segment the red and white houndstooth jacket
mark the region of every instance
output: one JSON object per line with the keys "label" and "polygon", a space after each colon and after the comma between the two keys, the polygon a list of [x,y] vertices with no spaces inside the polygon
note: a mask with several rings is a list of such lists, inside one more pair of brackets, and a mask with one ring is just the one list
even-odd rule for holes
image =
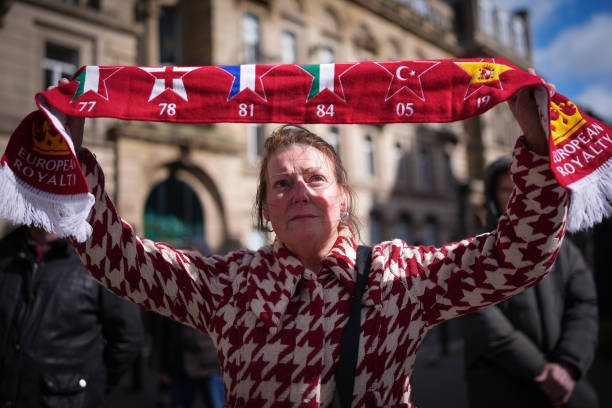
{"label": "red and white houndstooth jacket", "polygon": [[[354,267],[357,243],[348,229],[343,230],[319,273],[306,269],[279,241],[255,251],[241,250],[221,256],[201,256],[137,237],[131,227],[121,220],[105,191],[103,174],[91,153],[86,152],[83,163],[89,185],[96,198],[96,204],[90,216],[93,234],[85,244],[74,243],[86,265],[95,278],[112,291],[143,306],[208,332],[218,348],[229,407],[330,407],[335,384],[334,377],[342,331],[348,319],[354,282]],[[547,158],[534,155],[524,148],[521,138],[514,153],[512,173],[516,186],[508,211],[501,219],[497,231],[436,248],[410,246],[399,239],[374,245],[371,271],[362,309],[360,347],[353,399],[353,407],[410,407],[411,377],[417,351],[426,332],[437,323],[497,302],[533,285],[546,274],[553,262],[563,237],[569,194],[555,181]]]}

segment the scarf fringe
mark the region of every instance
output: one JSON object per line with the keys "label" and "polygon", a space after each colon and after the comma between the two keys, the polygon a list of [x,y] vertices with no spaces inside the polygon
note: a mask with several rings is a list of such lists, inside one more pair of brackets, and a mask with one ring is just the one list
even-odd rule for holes
{"label": "scarf fringe", "polygon": [[570,233],[589,228],[600,222],[606,217],[612,215],[612,159],[610,159],[587,176],[569,186],[572,190],[567,223],[567,228]]}
{"label": "scarf fringe", "polygon": [[0,218],[6,218],[17,224],[32,225],[55,233],[61,237],[74,237],[76,241],[83,242],[92,234],[92,228],[87,222],[87,218],[95,200],[93,195],[89,193],[66,196],[47,193],[33,188],[16,177],[8,165],[0,165]]}

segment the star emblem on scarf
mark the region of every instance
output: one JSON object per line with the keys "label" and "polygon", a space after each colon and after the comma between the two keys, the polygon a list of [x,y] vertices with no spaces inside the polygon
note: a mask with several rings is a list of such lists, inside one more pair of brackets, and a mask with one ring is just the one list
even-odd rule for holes
{"label": "star emblem on scarf", "polygon": [[237,65],[219,66],[218,68],[228,73],[234,77],[229,91],[227,101],[231,100],[232,98],[246,89],[250,90],[261,99],[267,102],[267,99],[262,79],[266,75],[277,66],[249,64],[245,64],[241,65]]}
{"label": "star emblem on scarf", "polygon": [[106,85],[106,81],[117,72],[123,68],[121,67],[109,67],[87,66],[77,74],[74,80],[78,82],[79,84],[71,101],[72,102],[84,94],[91,91],[102,98],[107,101],[109,100],[107,87]]}
{"label": "star emblem on scarf", "polygon": [[491,59],[488,61],[483,59],[479,62],[456,62],[454,63],[464,70],[471,78],[463,100],[466,100],[484,86],[501,90],[503,90],[503,86],[499,77],[503,73],[509,70],[514,70],[514,68],[506,65],[495,63],[495,59]]}
{"label": "star emblem on scarf", "polygon": [[406,89],[421,100],[426,101],[423,90],[421,77],[430,70],[440,63],[435,61],[402,61],[398,62],[374,62],[392,76],[384,101],[387,101],[403,89]]}
{"label": "star emblem on scarf", "polygon": [[188,101],[187,93],[184,85],[183,78],[191,72],[202,67],[168,67],[138,67],[153,76],[155,79],[148,101],[149,102],[169,89],[184,100]]}
{"label": "star emblem on scarf", "polygon": [[305,65],[297,65],[302,69],[312,76],[311,86],[307,98],[307,102],[327,89],[329,91],[344,102],[346,102],[344,91],[341,78],[347,72],[360,63],[345,64],[341,64],[327,63],[329,64]]}

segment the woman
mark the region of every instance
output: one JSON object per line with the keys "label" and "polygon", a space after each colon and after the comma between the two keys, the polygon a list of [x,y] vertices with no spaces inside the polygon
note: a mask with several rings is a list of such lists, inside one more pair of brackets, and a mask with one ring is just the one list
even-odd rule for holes
{"label": "woman", "polygon": [[[84,171],[96,202],[90,217],[94,235],[84,244],[74,243],[91,273],[112,291],[135,302],[210,333],[218,349],[229,407],[329,407],[332,401],[341,334],[348,318],[354,285],[356,245],[352,196],[343,167],[333,148],[316,135],[295,126],[280,127],[266,142],[257,198],[260,224],[269,222],[276,235],[275,242],[256,251],[240,250],[221,256],[200,256],[137,237],[129,225],[122,221],[104,190],[104,177],[91,152],[79,148],[82,137],[82,121],[71,119],[71,126]],[[410,407],[410,380],[418,347],[429,328],[447,319],[500,301],[536,283],[550,268],[563,236],[569,194],[558,185],[549,167],[545,137],[532,96],[528,90],[520,93],[509,103],[525,135],[517,142],[512,170],[516,187],[507,213],[501,218],[497,231],[438,248],[411,246],[399,239],[374,245],[371,267],[361,314],[361,336],[353,399],[353,407]]]}

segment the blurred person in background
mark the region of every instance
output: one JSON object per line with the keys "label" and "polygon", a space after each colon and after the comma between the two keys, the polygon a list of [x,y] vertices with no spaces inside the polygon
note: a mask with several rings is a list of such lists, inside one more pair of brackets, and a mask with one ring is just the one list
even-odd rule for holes
{"label": "blurred person in background", "polygon": [[225,406],[224,388],[220,374],[220,368],[216,348],[208,335],[189,326],[155,313],[151,313],[152,327],[154,365],[160,376],[160,391],[169,393],[168,403],[160,403],[166,398],[158,399],[158,406],[177,408],[190,408],[196,406],[195,402],[198,395],[206,408],[221,408]]}
{"label": "blurred person in background", "polygon": [[[159,392],[158,407],[189,408],[196,406],[196,397],[199,395],[206,408],[223,408],[225,404],[224,388],[220,373],[220,366],[216,349],[209,335],[189,326],[155,313],[147,313],[153,344],[152,362],[160,376]],[[182,246],[187,250],[196,251],[202,255],[209,255],[211,251],[205,241],[195,239]]]}
{"label": "blurred person in background", "polygon": [[139,307],[114,295],[96,282],[86,270],[69,241],[35,228],[23,226],[13,231],[0,241],[0,407],[101,407],[105,397],[117,383],[139,351],[143,340],[143,331]]}
{"label": "blurred person in background", "polygon": [[[564,239],[551,273],[535,286],[507,300],[463,317],[465,364],[470,408],[493,407],[552,407],[593,408],[598,406],[597,394],[586,378],[586,374],[593,360],[597,346],[598,328],[597,296],[593,278],[579,250],[569,239]],[[485,177],[485,188],[488,229],[495,229],[499,217],[505,212],[513,185],[509,170],[511,157],[502,157],[488,166]],[[531,226],[536,230],[539,224],[535,223]]]}

